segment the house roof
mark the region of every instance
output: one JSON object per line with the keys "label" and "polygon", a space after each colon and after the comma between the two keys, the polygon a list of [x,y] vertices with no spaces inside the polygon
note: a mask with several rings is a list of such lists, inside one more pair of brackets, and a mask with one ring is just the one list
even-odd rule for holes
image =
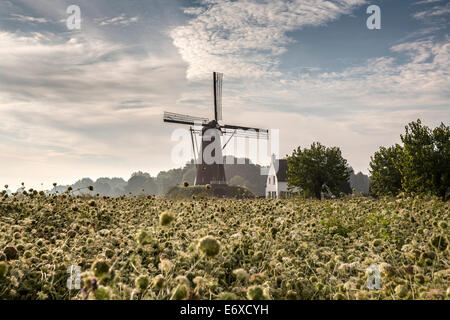
{"label": "house roof", "polygon": [[279,159],[278,162],[279,166],[276,176],[277,174],[277,180],[280,182],[287,182],[287,160],[285,159]]}

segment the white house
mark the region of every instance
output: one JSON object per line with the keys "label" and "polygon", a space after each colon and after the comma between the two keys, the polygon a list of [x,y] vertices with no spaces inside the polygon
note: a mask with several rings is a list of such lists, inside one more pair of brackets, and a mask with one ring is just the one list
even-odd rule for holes
{"label": "white house", "polygon": [[[276,161],[274,156],[272,159],[268,174],[266,185],[266,198],[282,198],[286,197],[291,193],[288,191],[287,178],[287,159],[280,159]],[[278,165],[278,170],[275,169]]]}

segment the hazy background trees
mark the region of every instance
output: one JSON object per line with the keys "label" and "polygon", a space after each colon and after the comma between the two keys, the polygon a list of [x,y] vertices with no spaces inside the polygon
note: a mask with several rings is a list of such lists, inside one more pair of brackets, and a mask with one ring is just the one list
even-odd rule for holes
{"label": "hazy background trees", "polygon": [[[187,164],[182,168],[178,168],[159,172],[155,178],[149,174],[141,171],[133,173],[128,181],[121,178],[100,178],[95,181],[89,178],[84,178],[71,185],[74,194],[84,194],[112,196],[118,196],[130,194],[135,195],[164,195],[172,186],[181,185],[186,181],[190,185],[194,185],[195,175],[195,166],[192,162]],[[238,159],[231,156],[225,164],[225,170],[228,181],[231,185],[244,186],[258,196],[265,194],[265,185],[267,176],[261,175],[261,166],[254,164],[248,159]],[[64,193],[70,185],[58,185],[49,192],[55,192]],[[86,188],[90,186],[94,186],[93,192]]]}
{"label": "hazy background trees", "polygon": [[353,169],[350,170],[352,170],[349,181],[352,189],[356,194],[361,194],[368,195],[369,193],[369,177],[360,172],[356,173],[355,175]]}
{"label": "hazy background trees", "polygon": [[[74,194],[86,194],[107,196],[136,195],[164,195],[172,186],[181,185],[186,181],[190,185],[194,185],[195,175],[195,165],[190,163],[180,168],[160,172],[156,177],[152,177],[150,174],[140,171],[133,173],[127,181],[121,178],[100,178],[95,181],[89,178],[84,178],[71,185]],[[231,156],[225,164],[225,170],[226,176],[230,185],[241,186],[245,186],[257,196],[264,196],[267,177],[266,175],[261,175],[261,166],[253,163],[248,159],[238,159]],[[360,173],[355,176],[352,171],[350,178],[350,183],[357,193],[367,193],[368,187],[368,177]],[[49,192],[57,192],[62,193],[66,191],[69,185],[58,185]],[[350,188],[347,184],[344,189],[351,193]],[[90,186],[94,187],[92,191],[86,188]]]}
{"label": "hazy background trees", "polygon": [[158,191],[158,186],[154,178],[149,175],[151,174],[140,172],[133,173],[131,177],[128,181],[124,188],[125,193],[136,195],[141,194],[156,194]]}

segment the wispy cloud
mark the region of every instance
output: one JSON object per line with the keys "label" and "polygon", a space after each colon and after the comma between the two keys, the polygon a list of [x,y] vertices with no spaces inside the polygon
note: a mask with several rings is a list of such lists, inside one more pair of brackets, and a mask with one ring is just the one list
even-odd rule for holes
{"label": "wispy cloud", "polygon": [[[170,139],[170,134],[162,137],[161,116],[163,109],[166,105],[175,105],[184,84],[184,63],[169,56],[162,57],[150,54],[135,55],[122,45],[103,39],[93,38],[83,33],[79,33],[70,38],[49,33],[22,34],[0,31],[0,105],[0,128],[2,161],[13,161],[19,170],[41,171],[41,175],[55,175],[68,176],[60,168],[71,163],[80,171],[75,175],[89,175],[89,164],[77,166],[77,162],[89,161],[94,167],[101,163],[112,172],[123,166],[124,177],[139,163],[136,169],[148,167],[150,155],[155,155],[155,159],[163,158],[164,154],[159,155],[157,150],[162,150]],[[45,165],[55,161],[53,170]],[[10,176],[2,171],[1,176],[6,178]],[[148,156],[142,157],[143,149]],[[124,165],[130,161],[135,164]],[[18,180],[18,171],[14,171]],[[160,163],[168,162],[160,159]]]}
{"label": "wispy cloud", "polygon": [[137,23],[139,21],[139,17],[138,16],[130,17],[125,16],[127,15],[122,14],[122,15],[115,17],[111,18],[95,19],[95,21],[98,25],[103,26],[111,25],[118,26],[127,26],[133,23]]}
{"label": "wispy cloud", "polygon": [[412,4],[416,5],[429,4],[439,2],[443,0],[423,0],[421,1],[419,1]]}
{"label": "wispy cloud", "polygon": [[385,115],[395,112],[407,112],[420,109],[423,113],[425,108],[445,110],[448,105],[450,93],[450,79],[447,75],[450,70],[450,45],[447,39],[442,42],[434,42],[430,40],[424,40],[402,43],[391,48],[391,55],[370,59],[363,64],[345,69],[341,72],[320,72],[312,74],[302,74],[295,78],[275,78],[268,80],[260,80],[254,83],[248,82],[241,83],[228,92],[224,105],[236,106],[231,115],[239,113],[239,108],[256,111],[263,109],[279,112],[305,114],[312,114],[326,118],[340,119],[356,112],[377,111]]}
{"label": "wispy cloud", "polygon": [[448,3],[444,6],[436,6],[416,13],[412,16],[416,19],[422,20],[428,18],[439,17],[450,14],[450,3]]}
{"label": "wispy cloud", "polygon": [[22,22],[41,23],[48,23],[49,21],[45,18],[38,18],[30,16],[27,16],[19,14],[13,14],[9,15],[11,16],[10,20]]}
{"label": "wispy cloud", "polygon": [[337,19],[342,15],[351,13],[353,9],[365,2],[364,0],[342,0],[336,1],[298,0],[287,2],[280,0],[271,0],[257,1],[253,0],[223,1],[217,1],[203,0],[204,9],[195,8],[184,11],[195,16],[187,25],[176,27],[170,32],[174,45],[178,48],[183,59],[189,63],[187,74],[188,79],[197,79],[205,77],[211,70],[226,70],[229,77],[240,77],[247,74],[258,77],[271,76],[279,74],[276,68],[279,62],[277,57],[286,51],[286,46],[293,41],[286,33],[307,26],[318,26]]}

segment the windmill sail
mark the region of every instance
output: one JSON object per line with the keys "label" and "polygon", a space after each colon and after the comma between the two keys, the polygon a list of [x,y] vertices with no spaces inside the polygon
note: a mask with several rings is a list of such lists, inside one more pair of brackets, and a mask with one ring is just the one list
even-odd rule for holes
{"label": "windmill sail", "polygon": [[221,126],[223,134],[228,134],[232,133],[237,136],[252,137],[254,137],[264,139],[268,139],[269,131],[266,129],[247,127],[244,126],[226,125]]}
{"label": "windmill sail", "polygon": [[202,124],[202,125],[208,122],[209,121],[207,118],[185,115],[169,112],[164,112],[164,114],[163,121],[173,123],[184,124],[193,126],[198,123]]}
{"label": "windmill sail", "polygon": [[214,72],[213,76],[214,78],[214,102],[215,120],[218,121],[223,119],[222,114],[222,86],[223,74],[221,73]]}

